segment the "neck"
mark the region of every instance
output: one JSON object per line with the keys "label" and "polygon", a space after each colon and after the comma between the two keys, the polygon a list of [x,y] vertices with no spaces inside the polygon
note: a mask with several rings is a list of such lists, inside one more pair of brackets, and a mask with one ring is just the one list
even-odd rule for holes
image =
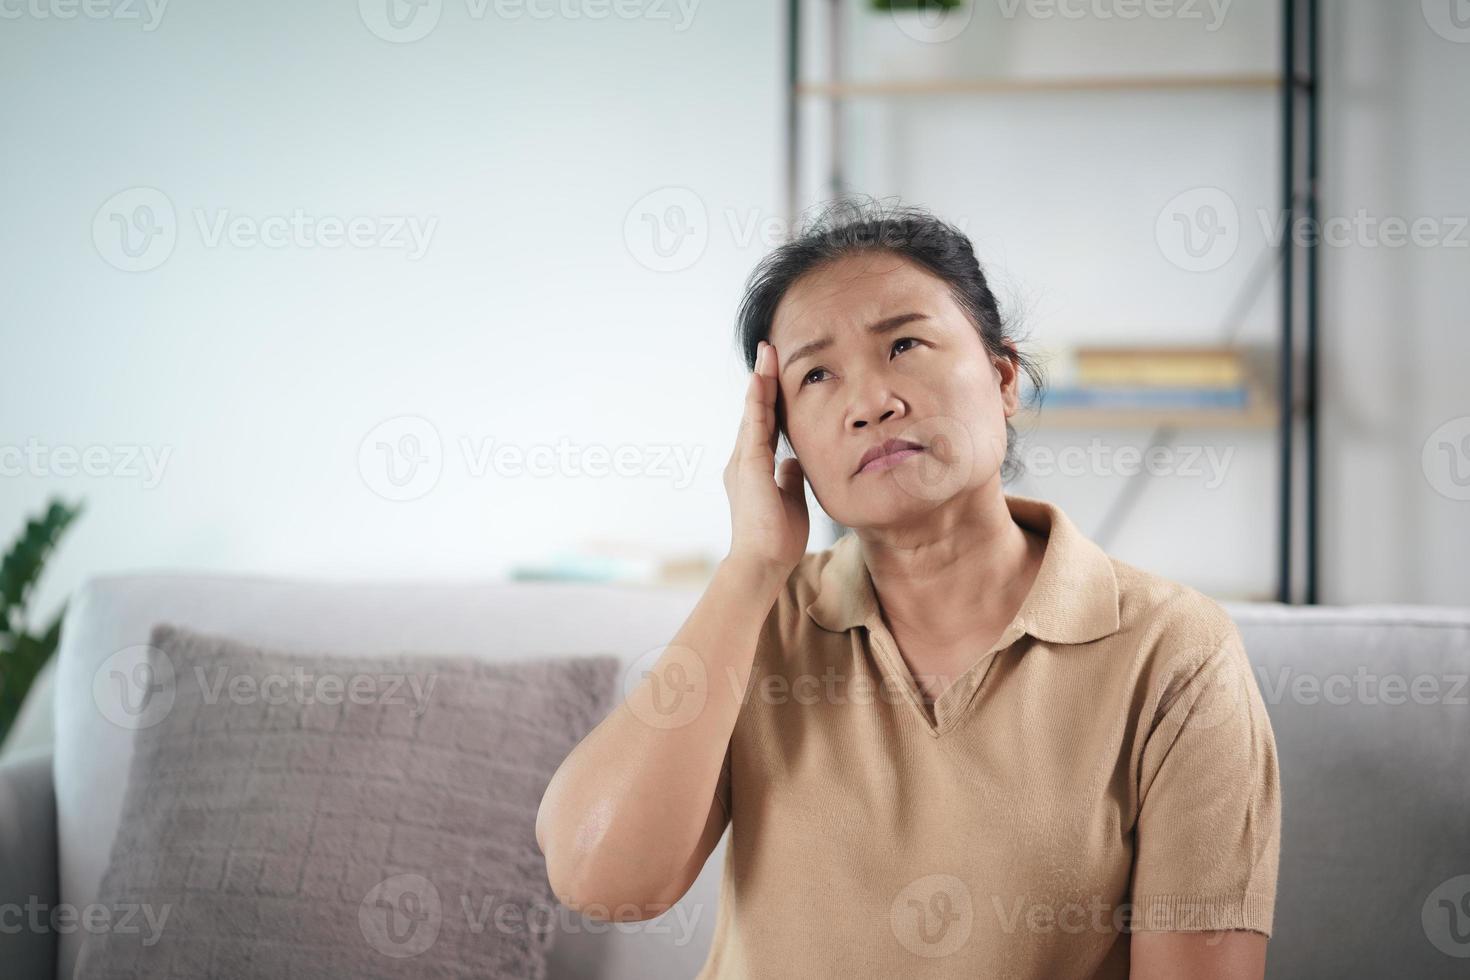
{"label": "neck", "polygon": [[1045,549],[1045,537],[1022,527],[1010,514],[998,478],[926,515],[923,525],[863,529],[859,534],[863,558],[872,578],[884,618],[894,630],[935,646],[958,641],[997,621],[1008,619],[1023,601]]}

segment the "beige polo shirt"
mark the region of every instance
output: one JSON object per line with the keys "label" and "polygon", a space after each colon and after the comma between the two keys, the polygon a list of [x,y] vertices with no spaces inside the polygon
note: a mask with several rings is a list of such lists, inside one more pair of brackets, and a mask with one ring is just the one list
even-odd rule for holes
{"label": "beige polo shirt", "polygon": [[716,793],[731,820],[714,939],[699,980],[835,977],[1127,978],[1130,930],[1250,929],[1270,936],[1278,865],[1280,798],[1274,735],[1236,627],[1218,603],[1199,592],[1111,558],[1050,502],[1006,494],[1014,520],[1048,537],[1042,564],[1027,598],[998,641],[939,696],[931,712],[883,622],[856,536],[801,559],[765,623]]}

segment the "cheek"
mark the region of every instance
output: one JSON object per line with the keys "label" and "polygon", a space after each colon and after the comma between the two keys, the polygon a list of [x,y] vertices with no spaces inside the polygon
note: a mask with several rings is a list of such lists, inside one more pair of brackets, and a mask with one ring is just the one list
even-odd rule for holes
{"label": "cheek", "polygon": [[935,379],[933,389],[944,401],[941,412],[988,428],[996,415],[1000,418],[1000,425],[1004,425],[1004,404],[1000,396],[998,376],[983,363],[967,362]]}
{"label": "cheek", "polygon": [[988,474],[1004,454],[1007,437],[1005,407],[1000,391],[998,374],[983,361],[969,362],[950,373],[937,389],[944,402],[936,407],[939,413],[958,422],[954,435],[966,445],[954,448],[948,462],[967,471]]}

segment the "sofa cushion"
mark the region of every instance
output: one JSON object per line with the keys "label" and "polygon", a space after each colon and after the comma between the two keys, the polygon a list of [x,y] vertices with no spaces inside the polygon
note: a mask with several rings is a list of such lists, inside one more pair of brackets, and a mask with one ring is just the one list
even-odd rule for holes
{"label": "sofa cushion", "polygon": [[280,651],[159,622],[135,662],[112,665],[121,675],[142,670],[147,693],[112,721],[137,731],[120,824],[96,902],[108,912],[108,927],[88,931],[79,958],[78,977],[433,976],[545,977],[555,900],[533,832],[536,808],[555,767],[610,708],[621,664],[615,656],[573,656],[495,663],[468,656],[358,656]]}
{"label": "sofa cushion", "polygon": [[[133,746],[132,733],[110,721],[120,691],[96,686],[120,655],[147,642],[153,624],[165,621],[279,650],[379,657],[414,650],[467,655],[491,663],[564,655],[619,655],[631,671],[647,651],[669,642],[700,597],[699,587],[639,587],[598,583],[513,581],[490,578],[354,580],[227,574],[192,571],[103,575],[91,577],[70,597],[57,656],[54,784],[57,807],[58,871],[61,901],[80,908],[94,902],[116,833]],[[720,870],[717,854],[673,915],[684,916],[676,929],[653,920],[637,929],[569,918],[551,951],[550,973],[557,977],[609,980],[647,980],[653,962],[672,976],[691,976],[699,970],[712,933]],[[57,976],[71,978],[84,933],[66,929],[57,939]]]}

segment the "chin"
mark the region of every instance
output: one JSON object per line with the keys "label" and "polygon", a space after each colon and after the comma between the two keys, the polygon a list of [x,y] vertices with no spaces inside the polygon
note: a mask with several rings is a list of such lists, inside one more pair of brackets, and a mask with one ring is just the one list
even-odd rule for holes
{"label": "chin", "polygon": [[906,523],[931,512],[944,503],[944,499],[927,499],[913,494],[893,480],[873,481],[860,492],[851,495],[847,506],[826,512],[836,521],[846,527],[881,527]]}

